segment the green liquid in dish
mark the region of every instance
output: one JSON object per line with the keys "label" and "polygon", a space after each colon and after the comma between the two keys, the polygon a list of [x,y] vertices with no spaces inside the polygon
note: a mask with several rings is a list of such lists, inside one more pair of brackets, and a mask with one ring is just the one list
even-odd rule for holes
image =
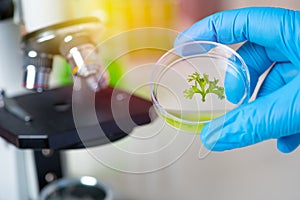
{"label": "green liquid in dish", "polygon": [[188,132],[199,134],[206,123],[204,122],[207,122],[224,114],[225,114],[225,111],[209,112],[211,111],[200,111],[202,112],[196,111],[198,112],[192,111],[186,111],[166,110],[168,114],[162,114],[160,115],[168,124],[177,129]]}

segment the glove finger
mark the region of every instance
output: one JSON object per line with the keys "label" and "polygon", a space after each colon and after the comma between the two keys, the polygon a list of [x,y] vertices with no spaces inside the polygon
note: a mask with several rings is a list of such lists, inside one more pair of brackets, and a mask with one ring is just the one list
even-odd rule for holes
{"label": "glove finger", "polygon": [[[266,78],[265,79],[257,95],[258,98],[269,94],[277,90],[285,85],[294,79],[299,73],[299,67],[296,66],[291,63],[276,63],[270,71]],[[300,142],[300,133],[292,135],[283,137],[278,139],[277,142],[277,146],[278,150],[284,153],[289,153],[291,152],[297,148]]]}
{"label": "glove finger", "polygon": [[[277,55],[281,55],[280,61],[281,60],[289,61],[287,59],[299,61],[299,56],[297,50],[296,42],[288,42],[291,41],[297,41],[297,34],[291,35],[290,26],[283,26],[283,25],[295,22],[300,12],[297,12],[280,8],[274,8],[258,7],[256,8],[245,8],[225,11],[214,14],[199,21],[179,35],[176,39],[174,43],[175,46],[188,42],[198,40],[207,40],[219,42],[225,44],[233,44],[246,41],[249,41],[268,48],[268,50],[272,49],[271,53],[275,51]],[[292,26],[296,29],[297,29],[297,26]]]}
{"label": "glove finger", "polygon": [[[264,47],[250,42],[247,42],[238,49],[238,53],[242,56],[249,70],[250,78],[250,96],[251,96],[257,84],[259,77],[270,67],[273,62],[269,57]],[[274,65],[261,89],[261,93],[267,94],[274,91],[289,82],[292,78],[296,76],[299,70],[296,66],[289,62],[283,63],[278,63]],[[233,103],[237,103],[241,98],[241,94],[243,94],[244,88],[243,81],[243,77],[239,76],[235,74],[227,73],[225,79],[225,91],[227,99]]]}
{"label": "glove finger", "polygon": [[277,90],[285,85],[291,81],[298,75],[300,71],[299,66],[295,66],[294,64],[287,62],[285,63],[276,63],[272,68],[266,77],[261,86],[258,92],[257,96],[258,98],[269,94]]}
{"label": "glove finger", "polygon": [[293,151],[299,146],[300,142],[300,133],[299,133],[297,134],[296,134],[279,138],[277,141],[277,149],[283,153],[289,153]]}
{"label": "glove finger", "polygon": [[[270,67],[273,61],[269,59],[264,47],[250,42],[247,42],[241,46],[238,50],[238,52],[244,60],[248,68],[250,77],[250,92],[249,96],[251,96],[257,84],[259,76]],[[236,73],[226,73],[224,84],[225,88],[225,93],[228,100],[233,103],[238,103],[240,99],[241,99],[245,89],[244,81],[243,80],[244,78]],[[227,67],[230,69],[230,66]],[[232,70],[227,72],[234,71]]]}
{"label": "glove finger", "polygon": [[[286,134],[300,133],[300,123],[293,123],[295,120],[300,118],[300,103],[298,100],[300,97],[300,84],[295,79],[280,89],[266,96],[264,96],[248,104],[243,105],[229,112],[225,115],[211,122],[204,127],[200,135],[203,145],[207,148],[216,151],[221,151],[248,146],[272,138],[276,139],[288,135]],[[284,96],[282,94],[291,94]]]}

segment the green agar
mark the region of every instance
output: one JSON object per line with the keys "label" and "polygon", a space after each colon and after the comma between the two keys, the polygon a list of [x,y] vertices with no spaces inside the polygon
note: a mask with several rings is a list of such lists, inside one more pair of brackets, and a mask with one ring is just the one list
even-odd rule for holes
{"label": "green agar", "polygon": [[188,132],[199,134],[206,123],[204,122],[207,122],[224,114],[226,112],[224,111],[219,111],[212,113],[214,112],[204,111],[199,112],[191,111],[185,111],[185,112],[173,110],[166,110],[168,114],[169,115],[163,114],[161,114],[161,117],[170,125],[175,128],[183,131]]}

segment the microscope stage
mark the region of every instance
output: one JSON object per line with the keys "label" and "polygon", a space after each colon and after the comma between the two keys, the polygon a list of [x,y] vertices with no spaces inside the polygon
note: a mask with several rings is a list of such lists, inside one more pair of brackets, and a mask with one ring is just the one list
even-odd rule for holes
{"label": "microscope stage", "polygon": [[[73,86],[67,86],[46,91],[42,93],[35,93],[14,97],[14,100],[26,111],[34,118],[31,122],[25,122],[9,112],[4,108],[0,108],[0,136],[6,140],[19,148],[42,149],[64,149],[83,148],[86,146],[95,146],[109,143],[127,136],[135,126],[147,124],[151,122],[149,111],[152,105],[150,101],[138,97],[117,89],[109,87],[93,94],[81,94],[77,92],[73,93]],[[88,102],[92,102],[93,108],[89,108],[91,105],[84,105]]]}

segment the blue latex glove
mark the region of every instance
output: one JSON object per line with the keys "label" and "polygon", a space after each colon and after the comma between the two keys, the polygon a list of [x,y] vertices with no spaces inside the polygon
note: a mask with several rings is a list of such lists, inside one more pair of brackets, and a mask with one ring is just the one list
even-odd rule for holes
{"label": "blue latex glove", "polygon": [[259,8],[255,7],[221,12],[208,17],[196,23],[178,36],[175,42],[175,46],[186,42],[198,40],[207,40],[214,41],[225,44],[232,44],[241,42],[245,42],[238,51],[247,64],[250,73],[251,89],[252,93],[258,81],[259,76],[269,68],[274,62],[275,64],[265,80],[260,89],[256,100],[250,103],[245,104],[229,112],[224,116],[214,120],[204,127],[200,135],[202,141],[205,147],[214,151],[222,151],[246,146],[270,139],[277,139],[277,148],[282,152],[287,153],[292,151],[297,148],[300,142],[300,77],[299,73],[300,69],[300,12],[285,9],[275,8]]}

